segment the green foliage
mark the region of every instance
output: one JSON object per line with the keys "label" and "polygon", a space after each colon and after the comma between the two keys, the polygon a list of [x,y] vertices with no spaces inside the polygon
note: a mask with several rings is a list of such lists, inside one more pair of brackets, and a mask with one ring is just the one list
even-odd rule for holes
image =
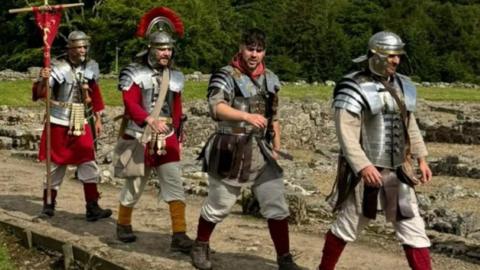
{"label": "green foliage", "polygon": [[[83,9],[69,9],[64,12],[59,34],[52,49],[52,56],[63,53],[65,42],[64,38],[71,30],[80,29],[92,36],[91,56],[98,61],[103,72],[116,71],[115,55],[118,49],[119,69],[129,63],[134,55],[146,48],[144,40],[134,36],[139,19],[148,9],[159,6],[168,6],[181,15],[185,25],[185,39],[177,41],[176,54],[176,64],[185,71],[198,70],[208,74],[226,64],[238,49],[237,41],[243,29],[257,27],[264,29],[268,37],[267,65],[285,80],[292,81],[303,79],[311,82],[331,79],[336,80],[342,75],[354,68],[350,60],[365,53],[368,40],[373,33],[382,30],[390,30],[399,34],[405,40],[411,67],[404,70],[422,80],[431,81],[463,81],[480,83],[480,2],[472,0],[451,1],[447,0],[309,0],[193,0],[187,1],[165,0],[94,0],[86,1]],[[12,15],[7,13],[8,9],[22,6],[26,3],[38,5],[44,1],[5,0],[0,15],[0,69],[9,68],[16,70],[24,70],[28,67],[41,65],[41,39],[31,13]]]}
{"label": "green foliage", "polygon": [[269,69],[274,70],[277,75],[285,81],[293,81],[297,79],[301,71],[301,65],[290,58],[286,55],[274,55],[267,59],[267,65]]}
{"label": "green foliage", "polygon": [[31,66],[32,62],[32,59],[36,59],[36,66],[42,65],[43,52],[41,48],[23,48],[23,50],[19,50],[20,49],[15,49],[12,55],[7,59],[6,60],[6,64],[10,66],[16,67],[18,69],[25,69]]}

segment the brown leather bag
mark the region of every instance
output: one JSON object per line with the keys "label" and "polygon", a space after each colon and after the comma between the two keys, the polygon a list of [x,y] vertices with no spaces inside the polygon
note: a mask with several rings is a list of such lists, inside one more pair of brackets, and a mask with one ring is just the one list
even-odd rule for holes
{"label": "brown leather bag", "polygon": [[143,144],[137,139],[133,138],[131,139],[119,138],[114,150],[114,156],[113,160],[114,170],[114,176],[120,178],[139,177],[145,175],[145,171],[144,156],[145,148]]}
{"label": "brown leather bag", "polygon": [[404,161],[401,166],[397,168],[396,173],[399,180],[413,187],[413,186],[417,185],[421,183],[420,179],[417,174],[416,169],[414,165],[414,161],[411,155],[408,153],[405,157]]}

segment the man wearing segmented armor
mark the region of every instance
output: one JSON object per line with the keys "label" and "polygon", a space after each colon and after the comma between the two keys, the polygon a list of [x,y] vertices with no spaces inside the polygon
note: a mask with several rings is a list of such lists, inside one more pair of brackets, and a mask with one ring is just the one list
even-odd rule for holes
{"label": "man wearing segmented armor", "polygon": [[[193,242],[186,234],[185,207],[185,197],[180,167],[180,146],[182,139],[181,125],[183,120],[182,113],[181,93],[184,87],[184,76],[182,72],[172,67],[175,40],[172,35],[183,36],[183,24],[178,16],[170,8],[160,7],[151,10],[143,16],[137,32],[138,36],[145,36],[148,40],[148,48],[136,56],[137,60],[121,70],[119,77],[119,89],[122,93],[125,110],[125,128],[121,135],[123,139],[130,140],[141,138],[147,126],[151,127],[152,133],[151,139],[146,145],[144,156],[145,172],[144,177],[126,177],[125,184],[120,194],[119,209],[117,224],[117,238],[124,242],[132,242],[136,240],[131,224],[133,208],[140,198],[151,173],[155,171],[159,181],[160,187],[159,195],[169,206],[172,230],[171,246],[172,251],[190,252]],[[162,74],[169,74],[167,83],[168,87],[161,109],[160,114],[157,118],[150,116],[159,98],[162,82]]]}
{"label": "man wearing segmented armor", "polygon": [[[355,240],[360,232],[376,216],[378,204],[383,210],[387,220],[393,223],[397,237],[403,246],[410,268],[418,270],[431,269],[429,250],[430,242],[425,232],[424,221],[420,215],[414,189],[415,184],[429,182],[433,176],[425,158],[428,153],[414,115],[416,100],[416,88],[409,78],[396,72],[397,68],[401,61],[401,56],[405,54],[404,44],[399,36],[391,32],[383,31],[375,34],[369,39],[367,55],[357,58],[354,62],[364,62],[368,65],[365,70],[352,73],[343,77],[334,89],[334,101],[336,130],[341,149],[336,184],[330,199],[338,215],[325,237],[322,259],[318,269],[323,270],[330,270],[334,268],[346,244]],[[421,176],[417,182],[405,177],[402,169],[409,156],[416,157]]]}
{"label": "man wearing segmented armor", "polygon": [[289,211],[284,192],[283,172],[276,160],[280,149],[280,126],[277,113],[280,84],[278,77],[265,67],[264,59],[266,47],[265,33],[258,29],[250,29],[243,34],[239,50],[230,63],[212,75],[208,88],[208,102],[212,118],[218,123],[217,130],[210,138],[199,157],[204,162],[204,169],[209,175],[208,195],[201,209],[196,239],[191,253],[193,265],[199,269],[212,269],[209,240],[214,228],[228,216],[243,187],[251,186],[253,193],[258,200],[261,214],[267,219],[269,231],[275,247],[279,269],[302,269],[293,260],[290,250],[288,221]]}
{"label": "man wearing segmented armor", "polygon": [[[51,158],[52,162],[51,175],[51,203],[47,203],[47,186],[45,185],[43,198],[44,202],[42,216],[47,217],[54,217],[57,194],[66,172],[67,165],[77,165],[78,179],[83,183],[86,205],[86,216],[87,222],[109,217],[112,213],[110,209],[102,209],[98,204],[100,195],[97,189],[97,184],[99,180],[99,169],[95,160],[94,141],[92,133],[100,134],[102,129],[101,116],[104,105],[98,82],[99,76],[99,66],[93,59],[88,59],[89,38],[83,31],[73,31],[68,35],[66,55],[53,61],[51,68],[43,68],[40,72],[40,80],[33,85],[34,100],[46,97],[46,80],[52,91],[50,102],[51,142]],[[46,129],[44,129],[41,139],[39,154],[40,161],[46,160]],[[87,122],[89,117],[94,117],[94,132]],[[92,114],[86,110],[93,110]]]}

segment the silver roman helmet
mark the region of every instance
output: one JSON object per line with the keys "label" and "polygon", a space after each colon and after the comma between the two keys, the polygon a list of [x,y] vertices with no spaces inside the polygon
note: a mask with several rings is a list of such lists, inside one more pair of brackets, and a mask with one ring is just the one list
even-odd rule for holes
{"label": "silver roman helmet", "polygon": [[173,48],[176,41],[172,38],[171,34],[165,31],[159,32],[161,31],[158,31],[151,33],[148,38],[149,42],[148,44],[149,48]]}
{"label": "silver roman helmet", "polygon": [[67,42],[67,48],[71,48],[80,47],[84,46],[88,48],[90,44],[89,39],[90,41],[90,37],[83,32],[81,31],[73,31],[68,35]]}
{"label": "silver roman helmet", "polygon": [[404,55],[405,53],[404,48],[405,44],[397,34],[390,32],[386,31],[382,31],[375,34],[369,39],[368,46],[368,50],[367,54],[359,57],[353,60],[354,62],[359,63],[368,60],[369,70],[373,73],[380,76],[385,77],[387,76],[386,71],[388,64],[387,60],[389,55]]}
{"label": "silver roman helmet", "polygon": [[[149,54],[149,62],[153,62],[150,58],[154,56],[154,51],[150,48],[174,48],[175,42],[174,36],[182,38],[184,33],[184,27],[181,18],[171,9],[164,7],[158,7],[152,9],[144,15],[142,17],[138,26],[136,34],[137,36],[147,38],[148,42]],[[146,55],[147,51],[143,51],[136,56]]]}

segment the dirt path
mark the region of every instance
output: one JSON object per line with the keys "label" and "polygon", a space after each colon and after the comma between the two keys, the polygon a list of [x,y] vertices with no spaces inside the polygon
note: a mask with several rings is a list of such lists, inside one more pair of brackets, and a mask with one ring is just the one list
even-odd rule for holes
{"label": "dirt path", "polygon": [[[138,238],[137,242],[130,244],[123,244],[115,239],[115,222],[117,211],[117,198],[120,187],[104,185],[100,186],[102,194],[101,206],[111,208],[114,212],[113,218],[93,223],[86,222],[84,218],[84,210],[83,190],[81,184],[75,180],[65,179],[57,199],[57,211],[54,218],[39,222],[31,221],[41,210],[41,180],[44,173],[44,165],[30,161],[13,158],[5,151],[0,151],[0,220],[14,220],[32,229],[79,245],[130,269],[193,269],[188,256],[169,252],[170,234],[170,223],[167,204],[157,201],[155,189],[151,186],[141,199],[133,215],[133,226]],[[231,216],[218,226],[211,240],[211,246],[216,251],[212,256],[214,269],[234,270],[239,269],[276,269],[274,250],[264,220],[241,216],[238,206]],[[408,269],[402,250],[396,243],[387,237],[382,237],[365,234],[359,241],[348,246],[340,261],[338,269]],[[323,235],[326,229],[324,224],[307,227],[292,227],[291,244],[294,253],[298,255],[297,261],[303,266],[313,269],[318,265],[323,244]],[[200,207],[203,198],[191,196],[187,198],[187,212],[188,234],[194,237]],[[477,265],[435,254],[433,258],[434,269],[479,269]]]}

